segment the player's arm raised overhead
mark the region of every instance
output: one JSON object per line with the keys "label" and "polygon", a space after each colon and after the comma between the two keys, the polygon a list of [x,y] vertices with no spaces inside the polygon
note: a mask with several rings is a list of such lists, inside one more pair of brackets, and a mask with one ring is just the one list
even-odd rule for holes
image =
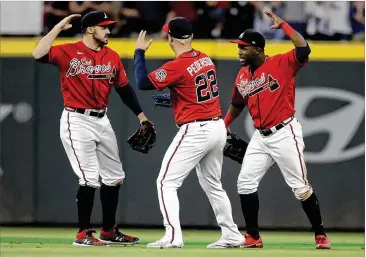
{"label": "player's arm raised overhead", "polygon": [[308,44],[304,38],[285,21],[283,20],[277,15],[269,11],[265,11],[264,13],[275,23],[270,27],[273,29],[282,29],[292,42],[296,48],[296,56],[297,60],[301,63],[307,61],[311,50]]}
{"label": "player's arm raised overhead", "polygon": [[62,30],[67,30],[71,28],[72,26],[70,23],[72,19],[77,18],[82,16],[79,14],[73,14],[61,20],[57,25],[54,26],[54,27],[47,35],[42,38],[34,50],[32,54],[33,58],[35,59],[39,59],[46,55],[50,50],[54,41],[58,35]]}
{"label": "player's arm raised overhead", "polygon": [[151,38],[147,43],[145,40],[146,31],[141,31],[137,40],[136,43],[134,56],[136,81],[137,85],[140,90],[157,90],[161,91],[168,87],[175,85],[182,78],[182,74],[179,68],[175,63],[171,61],[164,64],[160,67],[153,71],[149,73],[146,68],[145,58],[144,54],[151,44],[152,40]]}
{"label": "player's arm raised overhead", "polygon": [[146,67],[145,56],[145,52],[150,46],[152,42],[151,38],[146,44],[145,39],[146,31],[141,31],[136,42],[134,57],[135,69],[135,76],[137,85],[140,90],[152,90],[156,89],[152,82],[150,81]]}

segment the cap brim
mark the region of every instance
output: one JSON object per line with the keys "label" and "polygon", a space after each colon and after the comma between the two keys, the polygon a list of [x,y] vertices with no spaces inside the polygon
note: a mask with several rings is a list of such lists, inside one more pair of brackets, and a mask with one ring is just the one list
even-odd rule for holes
{"label": "cap brim", "polygon": [[169,32],[169,28],[168,24],[165,24],[162,29],[165,33],[168,33]]}
{"label": "cap brim", "polygon": [[111,25],[116,23],[116,21],[110,20],[106,20],[108,21],[104,21],[102,22],[97,24],[97,26],[106,26]]}
{"label": "cap brim", "polygon": [[234,43],[241,45],[245,45],[249,46],[252,45],[248,43],[238,39],[236,40],[232,40],[229,42]]}

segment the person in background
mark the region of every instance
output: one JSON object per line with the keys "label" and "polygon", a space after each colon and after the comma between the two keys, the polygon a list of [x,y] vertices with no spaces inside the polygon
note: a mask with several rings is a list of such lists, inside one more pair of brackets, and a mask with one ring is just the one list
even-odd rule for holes
{"label": "person in background", "polygon": [[350,13],[351,11],[351,23],[353,34],[353,40],[355,40],[364,41],[365,37],[365,2],[363,1],[353,1],[355,2],[352,2]]}
{"label": "person in background", "polygon": [[334,1],[330,2],[330,4],[331,8],[326,11],[329,13],[330,21],[329,25],[332,33],[332,40],[338,41],[342,40],[343,41],[347,41],[351,40],[352,36],[352,32],[351,21],[349,13],[350,13],[351,3],[348,1]]}
{"label": "person in background", "polygon": [[[56,25],[62,20],[71,14],[69,10],[69,2],[67,1],[50,1],[45,3],[44,8],[44,33],[46,34]],[[74,36],[73,31],[71,30],[64,30],[60,32],[59,37],[69,37]]]}
{"label": "person in background", "polygon": [[[76,14],[80,14],[83,16],[92,11],[100,11],[105,13],[110,17],[114,17],[113,12],[113,8],[111,2],[112,1],[69,1],[69,8],[70,12]],[[73,19],[71,25],[72,23],[72,28],[70,29],[75,35],[80,34],[80,30],[79,29],[81,26],[80,19]]]}
{"label": "person in background", "polygon": [[253,5],[255,6],[256,10],[254,18],[254,29],[263,35],[265,38],[275,40],[282,40],[285,36],[284,32],[281,30],[274,30],[270,28],[272,21],[265,15],[264,15],[263,11],[269,11],[277,13],[279,16],[283,16],[284,10],[284,2],[280,1],[253,1]]}
{"label": "person in background", "polygon": [[226,20],[227,16],[227,13],[230,7],[230,2],[228,1],[206,1],[207,5],[212,8],[209,12],[209,14],[210,18],[214,21],[215,25],[213,29],[211,31],[211,36],[214,38],[220,38],[222,34]]}
{"label": "person in background", "polygon": [[[169,21],[176,17],[186,17],[193,25],[195,28],[194,24],[197,22],[198,16],[195,3],[190,2],[186,1],[173,1],[169,3],[170,9],[166,16],[165,23],[165,24],[169,23]],[[167,38],[168,34],[162,30],[161,31],[161,38]],[[199,33],[197,30],[197,33],[194,33],[196,39],[199,35]]]}
{"label": "person in background", "polygon": [[304,10],[307,18],[306,33],[306,38],[312,40],[318,40],[327,41],[332,40],[333,33],[332,32],[329,25],[330,22],[329,11],[332,7],[329,2],[316,2],[310,1],[305,3],[305,8]]}
{"label": "person in background", "polygon": [[306,16],[304,10],[304,2],[302,1],[288,1],[284,3],[284,11],[283,16],[285,20],[287,20],[288,24],[292,27],[302,35],[304,35],[306,27]]}
{"label": "person in background", "polygon": [[117,35],[123,37],[135,37],[142,29],[146,29],[149,31],[149,35],[156,34],[160,37],[161,28],[165,21],[166,14],[168,11],[168,2],[144,1],[139,1],[135,2],[129,1],[124,2],[120,2],[120,6],[118,10],[118,18],[119,22],[117,25]]}
{"label": "person in background", "polygon": [[237,37],[237,35],[241,33],[243,29],[249,29],[253,28],[254,24],[255,5],[255,1],[234,1],[230,3],[230,7],[226,19],[222,33],[222,38],[232,39]]}

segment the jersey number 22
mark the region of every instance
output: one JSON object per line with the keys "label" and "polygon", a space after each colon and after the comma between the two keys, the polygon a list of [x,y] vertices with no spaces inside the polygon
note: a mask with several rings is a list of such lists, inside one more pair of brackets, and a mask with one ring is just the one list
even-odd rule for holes
{"label": "jersey number 22", "polygon": [[196,88],[197,100],[198,103],[207,101],[212,99],[218,96],[219,94],[218,88],[217,85],[216,75],[214,70],[209,70],[206,74],[202,73],[202,74],[196,76],[195,81]]}

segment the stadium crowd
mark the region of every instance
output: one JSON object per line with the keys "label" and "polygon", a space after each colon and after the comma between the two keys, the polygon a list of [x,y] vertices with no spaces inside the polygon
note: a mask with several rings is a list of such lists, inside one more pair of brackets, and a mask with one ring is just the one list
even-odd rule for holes
{"label": "stadium crowd", "polygon": [[[334,40],[364,40],[365,24],[365,1],[347,1],[199,1],[195,2],[189,1],[173,1],[169,2],[155,1],[121,1],[117,2],[111,1],[46,1],[44,7],[44,25],[43,34],[47,33],[56,24],[65,17],[73,13],[84,14],[93,10],[102,11],[119,22],[112,28],[111,37],[135,37],[141,29],[147,30],[150,37],[163,38],[167,36],[161,31],[162,25],[175,16],[185,16],[194,23],[194,32],[195,38],[203,39],[236,38],[244,29],[253,28],[264,34],[267,39],[282,40],[286,38],[281,30],[270,30],[271,21],[263,14],[263,10],[272,10],[288,22],[293,27],[308,39],[325,41]],[[73,29],[61,32],[60,36],[71,37],[80,34],[80,20],[74,20]]]}

